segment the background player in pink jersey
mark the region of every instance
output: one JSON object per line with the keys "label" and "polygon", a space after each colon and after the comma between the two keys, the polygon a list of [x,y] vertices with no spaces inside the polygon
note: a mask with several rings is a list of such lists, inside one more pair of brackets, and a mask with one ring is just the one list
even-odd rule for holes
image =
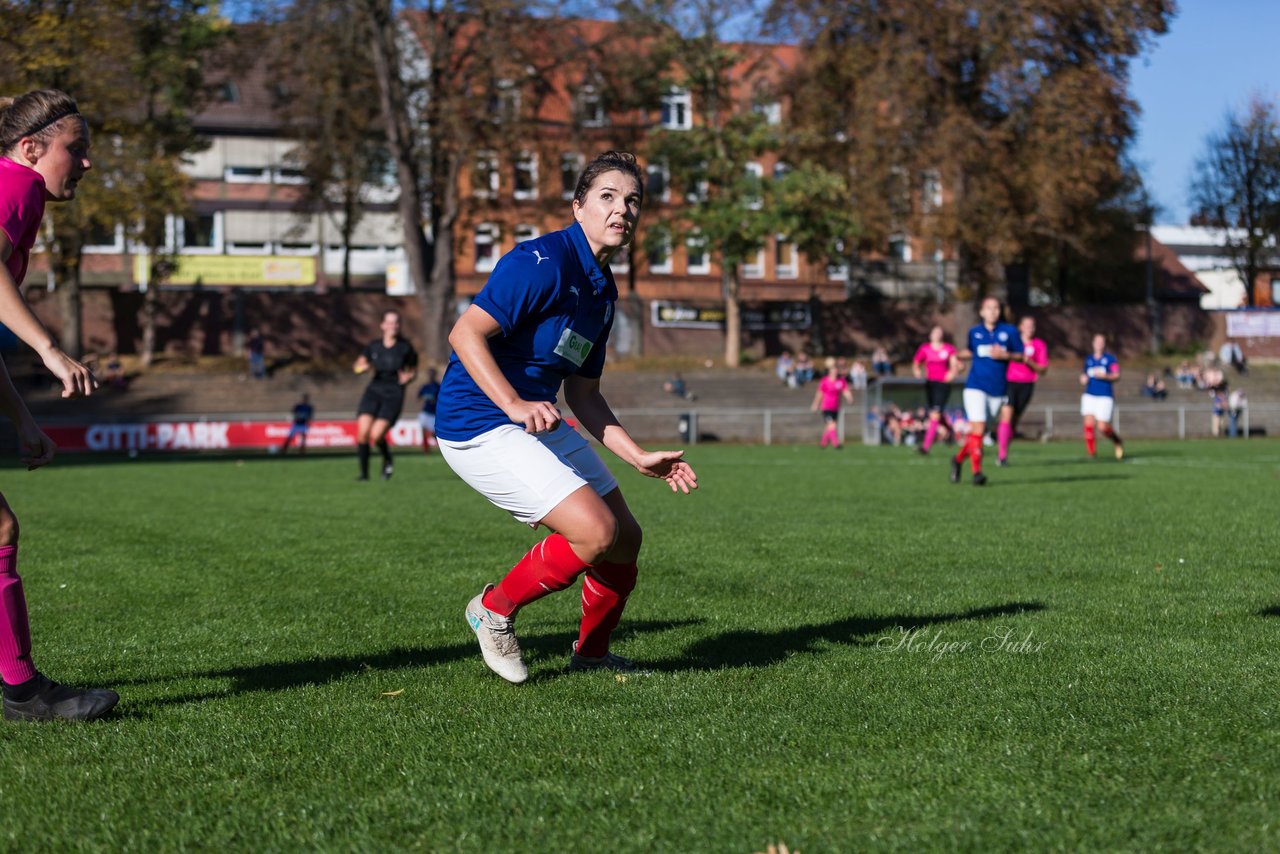
{"label": "background player in pink jersey", "polygon": [[954,430],[946,418],[945,410],[950,394],[950,384],[962,366],[955,347],[944,341],[944,333],[941,327],[936,325],[930,330],[929,341],[920,345],[913,358],[912,367],[914,375],[925,379],[925,390],[928,409],[928,422],[923,440],[919,446],[920,454],[927,454],[936,438],[939,427],[944,427],[953,438]]}
{"label": "background player in pink jersey", "polygon": [[[63,352],[24,301],[19,291],[47,202],[72,200],[79,181],[90,168],[88,127],[72,98],[57,90],[40,90],[0,102],[0,321],[37,352],[48,369],[62,382],[64,398],[89,394],[98,385],[89,369]],[[7,720],[92,720],[109,712],[119,700],[114,691],[74,689],[54,682],[35,668],[23,584],[16,570],[19,527],[15,514],[0,495],[0,677],[3,681],[3,714]],[[21,461],[31,470],[49,463],[57,447],[35,422],[0,361],[0,413],[11,419],[17,431]]]}
{"label": "background player in pink jersey", "polygon": [[850,404],[854,402],[847,379],[842,375],[836,360],[828,356],[825,362],[826,373],[820,382],[811,406],[811,411],[818,411],[820,406],[825,424],[820,441],[820,447],[826,447],[829,443],[832,447],[840,448],[841,444],[838,429],[838,422],[841,399]]}
{"label": "background player in pink jersey", "polygon": [[1007,465],[1008,452],[1012,438],[1016,435],[1020,419],[1028,407],[1033,394],[1036,380],[1048,370],[1047,344],[1041,339],[1035,337],[1036,326],[1034,317],[1026,316],[1019,321],[1018,329],[1022,340],[1024,362],[1011,361],[1007,368],[1008,391],[1008,402],[1002,410],[997,430],[998,452],[998,461],[1001,466]]}

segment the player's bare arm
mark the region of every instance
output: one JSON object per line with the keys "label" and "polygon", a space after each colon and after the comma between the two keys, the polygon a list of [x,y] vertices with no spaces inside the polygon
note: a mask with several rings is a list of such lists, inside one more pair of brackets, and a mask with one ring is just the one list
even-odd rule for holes
{"label": "player's bare arm", "polygon": [[508,416],[513,423],[522,424],[528,433],[541,433],[554,429],[560,423],[560,413],[549,401],[527,401],[522,399],[500,370],[489,346],[489,339],[502,331],[496,319],[480,308],[472,304],[454,326],[449,336],[449,342],[467,372],[484,394]]}

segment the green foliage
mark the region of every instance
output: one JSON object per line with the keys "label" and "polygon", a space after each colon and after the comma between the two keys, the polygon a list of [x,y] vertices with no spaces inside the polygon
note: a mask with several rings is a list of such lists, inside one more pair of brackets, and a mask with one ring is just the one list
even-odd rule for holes
{"label": "green foliage", "polygon": [[950,850],[1275,849],[1280,735],[1272,719],[1279,668],[1273,643],[1280,606],[1268,504],[1239,498],[1273,491],[1280,458],[1273,440],[1131,444],[1131,462],[1085,462],[1079,442],[1021,445],[986,490],[948,484],[944,459],[921,459],[903,449],[699,446],[688,451],[703,488],[688,498],[618,467],[622,487],[647,534],[639,581],[617,634],[617,652],[638,659],[647,676],[565,673],[581,607],[575,590],[548,597],[523,611],[517,625],[534,678],[515,688],[486,671],[461,613],[465,602],[539,539],[476,496],[436,459],[403,453],[390,483],[356,484],[350,457],[59,459],[48,470],[6,472],[6,497],[23,521],[22,566],[40,666],[62,680],[117,686],[123,697],[117,717],[89,726],[0,724],[5,848],[104,850],[759,851],[780,840],[797,851]]}

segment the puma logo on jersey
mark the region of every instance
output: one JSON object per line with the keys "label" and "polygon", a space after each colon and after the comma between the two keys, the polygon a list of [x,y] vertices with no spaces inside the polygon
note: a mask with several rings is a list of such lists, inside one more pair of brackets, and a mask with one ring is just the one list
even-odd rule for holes
{"label": "puma logo on jersey", "polygon": [[577,286],[569,286],[568,291],[577,297],[580,297],[580,293]]}
{"label": "puma logo on jersey", "polygon": [[545,260],[551,260],[547,257],[545,257],[540,254],[540,250],[535,249],[533,252],[537,261],[537,265],[540,265],[541,262]]}

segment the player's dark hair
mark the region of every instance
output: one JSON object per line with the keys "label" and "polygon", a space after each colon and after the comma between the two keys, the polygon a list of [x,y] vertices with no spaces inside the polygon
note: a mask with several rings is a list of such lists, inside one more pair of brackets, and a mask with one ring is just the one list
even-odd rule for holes
{"label": "player's dark hair", "polygon": [[0,98],[0,154],[6,154],[23,138],[32,138],[43,144],[47,144],[57,135],[59,125],[66,119],[72,117],[82,119],[75,101],[67,94],[58,90],[48,89],[28,92],[15,98]]}
{"label": "player's dark hair", "polygon": [[585,202],[587,194],[599,176],[610,171],[620,171],[634,178],[639,189],[641,203],[643,203],[644,187],[643,174],[634,155],[626,152],[610,150],[599,155],[587,165],[578,180],[573,199],[581,205]]}

